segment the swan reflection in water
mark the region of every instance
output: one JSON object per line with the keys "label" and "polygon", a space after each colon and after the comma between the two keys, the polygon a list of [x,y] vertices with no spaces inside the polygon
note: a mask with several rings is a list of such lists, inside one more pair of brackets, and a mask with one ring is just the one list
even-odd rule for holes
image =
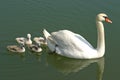
{"label": "swan reflection in water", "polygon": [[48,64],[52,65],[53,66],[59,71],[67,75],[70,73],[74,73],[78,72],[83,69],[87,67],[91,64],[93,63],[97,63],[98,67],[98,69],[97,74],[98,72],[97,77],[98,79],[96,80],[102,80],[102,76],[104,71],[104,63],[105,65],[104,61],[104,57],[98,59],[84,60],[72,59],[68,58],[55,54],[48,54],[47,59]]}

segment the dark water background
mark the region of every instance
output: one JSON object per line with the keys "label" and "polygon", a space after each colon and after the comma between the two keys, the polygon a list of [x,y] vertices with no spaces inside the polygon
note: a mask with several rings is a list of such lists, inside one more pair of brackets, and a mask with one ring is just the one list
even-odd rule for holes
{"label": "dark water background", "polygon": [[[119,58],[120,56],[119,52],[120,48],[120,42],[119,44],[120,38],[119,36],[120,32],[119,21],[120,9],[119,11],[120,4],[120,0],[0,0],[0,80],[109,80],[120,79],[120,68]],[[101,12],[105,13],[110,17],[113,22],[114,23],[110,24],[104,23],[106,36],[106,50],[104,58],[99,59],[95,60],[77,60],[65,58],[57,55],[49,55],[47,51],[43,49],[43,53],[37,54],[32,53],[27,50],[24,54],[13,54],[7,51],[6,48],[7,45],[16,44],[15,38],[19,36],[27,37],[26,36],[27,33],[31,33],[33,38],[36,36],[42,36],[42,30],[45,28],[50,32],[62,29],[68,29],[74,32],[78,33],[82,35],[95,47],[96,47],[97,35],[95,20],[96,15]]]}

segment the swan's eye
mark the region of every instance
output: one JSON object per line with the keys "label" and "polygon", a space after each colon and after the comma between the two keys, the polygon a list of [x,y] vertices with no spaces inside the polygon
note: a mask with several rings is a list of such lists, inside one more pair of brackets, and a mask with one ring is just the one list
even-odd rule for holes
{"label": "swan's eye", "polygon": [[109,17],[103,16],[105,19]]}

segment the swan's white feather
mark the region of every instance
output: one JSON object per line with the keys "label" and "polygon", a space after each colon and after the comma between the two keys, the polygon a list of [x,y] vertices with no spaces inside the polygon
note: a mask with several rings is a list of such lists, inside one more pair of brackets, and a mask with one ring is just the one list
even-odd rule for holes
{"label": "swan's white feather", "polygon": [[[59,31],[50,33],[52,34],[46,37],[46,35],[45,37],[47,38],[47,42],[48,46],[52,52],[53,51],[54,51],[59,54],[65,56],[73,58],[83,58],[88,57],[86,58],[91,58],[92,52],[95,53],[96,53],[96,50],[92,47],[88,41],[81,36],[77,34],[67,30],[61,30]],[[46,30],[44,30],[43,33],[45,34]],[[92,55],[95,56],[97,55]],[[47,33],[48,35],[48,32]]]}
{"label": "swan's white feather", "polygon": [[78,39],[85,43],[90,47],[93,48],[93,47],[85,38],[78,34],[75,34],[75,37],[78,38],[80,38]]}
{"label": "swan's white feather", "polygon": [[61,48],[68,47],[66,48],[71,48],[80,49],[78,50],[83,51],[87,49],[85,48],[89,49],[87,48],[93,48],[91,44],[84,38],[82,36],[67,30],[62,30],[55,32],[51,33],[52,38],[56,41],[56,45],[57,43]]}

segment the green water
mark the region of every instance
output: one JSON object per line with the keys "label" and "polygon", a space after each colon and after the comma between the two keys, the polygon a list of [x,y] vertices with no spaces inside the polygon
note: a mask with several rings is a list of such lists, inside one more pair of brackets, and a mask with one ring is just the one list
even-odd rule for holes
{"label": "green water", "polygon": [[[119,56],[120,56],[119,51],[120,40],[119,35],[120,34],[119,19],[120,9],[119,11],[120,4],[120,0],[86,0],[1,0],[0,3],[0,80],[109,80],[120,79],[119,76],[120,72],[119,67],[120,69]],[[104,58],[93,60],[76,60],[63,57],[56,55],[50,55],[47,49],[43,50],[43,52],[39,54],[36,54],[32,53],[28,50],[23,54],[16,54],[8,52],[6,48],[7,45],[16,44],[15,38],[21,36],[26,37],[26,33],[31,33],[33,38],[36,36],[42,36],[42,30],[45,28],[50,32],[62,29],[68,29],[72,31],[80,34],[86,38],[94,47],[96,47],[97,35],[95,20],[96,15],[101,12],[105,13],[110,17],[114,24],[110,24],[104,23],[105,27],[106,39],[106,50]]]}

